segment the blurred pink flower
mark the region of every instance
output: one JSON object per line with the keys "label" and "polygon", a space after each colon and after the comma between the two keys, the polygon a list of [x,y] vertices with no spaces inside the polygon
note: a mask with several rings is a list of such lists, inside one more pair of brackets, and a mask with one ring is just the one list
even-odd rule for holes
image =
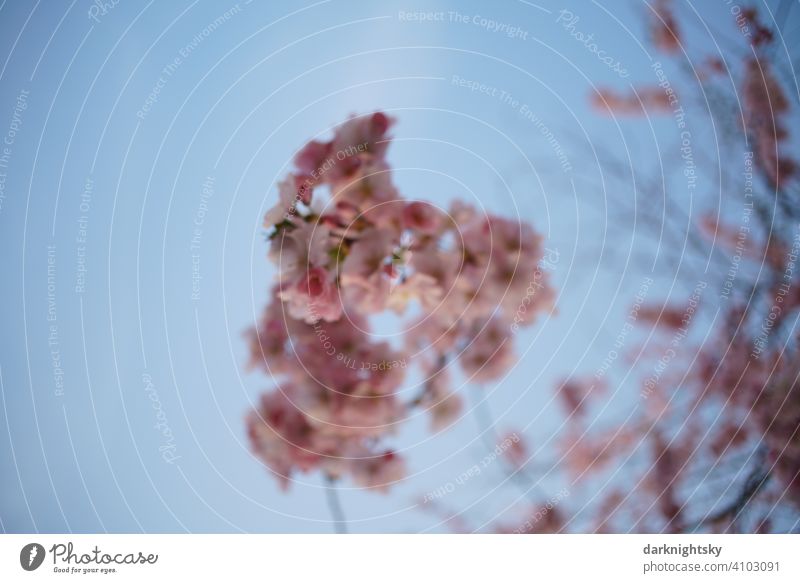
{"label": "blurred pink flower", "polygon": [[353,478],[355,482],[363,487],[387,492],[390,487],[404,478],[407,472],[404,460],[390,449],[378,456],[353,461]]}
{"label": "blurred pink flower", "polygon": [[[429,410],[433,431],[445,428],[461,415],[462,397],[452,390],[447,362],[457,361],[465,373],[481,383],[499,378],[513,362],[510,323],[528,325],[553,295],[538,265],[542,258],[541,239],[527,224],[493,215],[481,215],[471,206],[453,202],[450,216],[425,201],[405,201],[392,182],[391,170],[385,159],[392,120],[382,113],[351,118],[334,131],[332,139],[311,141],[295,155],[296,173],[279,183],[279,202],[264,217],[270,240],[269,258],[277,267],[277,281],[261,319],[248,334],[250,365],[279,378],[279,389],[266,394],[246,420],[253,451],[287,488],[292,472],[318,470],[336,478],[350,476],[356,484],[384,491],[405,475],[405,461],[382,446],[383,439],[395,432],[414,406]],[[413,302],[416,321],[410,324],[400,350],[370,338],[368,316],[392,311],[402,316]],[[399,395],[412,349],[428,375],[420,395],[405,401]],[[322,198],[316,188],[330,186],[330,200]],[[518,314],[522,303],[527,311],[524,318]]]}
{"label": "blurred pink flower", "polygon": [[416,201],[405,205],[403,212],[403,219],[405,228],[425,234],[432,235],[436,233],[440,227],[441,223],[441,219],[439,211],[432,205],[424,202]]}

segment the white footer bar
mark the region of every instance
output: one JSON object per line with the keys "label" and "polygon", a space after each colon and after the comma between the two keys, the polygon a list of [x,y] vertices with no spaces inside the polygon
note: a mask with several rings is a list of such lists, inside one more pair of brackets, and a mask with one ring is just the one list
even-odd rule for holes
{"label": "white footer bar", "polygon": [[31,535],[0,535],[0,581],[186,581],[195,576],[201,581],[293,581],[329,583],[455,581],[634,581],[752,581],[765,582],[800,581],[800,535],[321,535]]}

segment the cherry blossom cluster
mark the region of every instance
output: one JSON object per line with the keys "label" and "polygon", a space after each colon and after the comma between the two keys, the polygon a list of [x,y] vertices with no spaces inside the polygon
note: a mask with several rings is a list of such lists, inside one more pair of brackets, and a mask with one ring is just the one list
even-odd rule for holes
{"label": "cherry blossom cluster", "polygon": [[[276,281],[258,325],[248,332],[252,366],[268,374],[277,384],[246,417],[252,449],[285,489],[296,472],[322,471],[329,479],[348,477],[360,486],[385,490],[405,475],[406,463],[398,452],[386,446],[386,440],[416,408],[429,414],[433,431],[446,428],[461,415],[461,398],[453,388],[453,372],[463,375],[466,382],[488,382],[500,378],[514,362],[513,333],[553,307],[554,295],[548,276],[539,265],[543,255],[542,238],[527,224],[484,212],[457,200],[446,209],[422,200],[403,198],[395,185],[386,157],[393,120],[381,112],[349,119],[335,130],[332,140],[308,142],[294,158],[294,171],[278,184],[279,201],[264,216],[270,243],[268,257],[277,267]],[[372,337],[369,318],[385,312],[401,317],[406,330],[397,346]],[[409,366],[418,366],[425,380],[419,386],[403,388]]]}

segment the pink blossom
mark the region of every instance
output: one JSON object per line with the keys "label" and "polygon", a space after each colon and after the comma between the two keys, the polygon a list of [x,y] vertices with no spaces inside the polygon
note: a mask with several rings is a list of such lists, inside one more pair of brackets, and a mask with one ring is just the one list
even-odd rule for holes
{"label": "pink blossom", "polygon": [[267,212],[264,219],[264,225],[267,227],[272,227],[279,224],[284,221],[293,221],[297,212],[296,206],[298,202],[303,202],[304,198],[310,202],[310,192],[307,196],[299,193],[293,177],[282,181],[278,184],[279,192],[279,202]]}
{"label": "pink blossom", "polygon": [[273,471],[283,489],[287,489],[291,473],[295,469],[306,472],[314,468],[321,460],[318,452],[313,451],[313,430],[306,417],[291,401],[289,396],[297,392],[296,387],[290,385],[262,396],[260,407],[248,415],[247,420],[248,432],[254,453]]}
{"label": "pink blossom", "polygon": [[505,444],[509,444],[503,451],[504,458],[515,468],[522,468],[528,462],[529,456],[528,448],[520,436],[515,432],[510,432],[503,436],[499,443],[501,447]]}
{"label": "pink blossom", "polygon": [[462,332],[462,327],[458,322],[445,318],[437,318],[438,311],[432,315],[427,315],[410,324],[406,337],[406,342],[409,349],[418,352],[431,352],[437,355],[443,355],[453,351],[460,339]]}
{"label": "pink blossom", "polygon": [[403,220],[405,228],[429,235],[435,234],[438,230],[441,224],[441,219],[439,211],[432,205],[424,202],[416,201],[405,205],[403,212]]}
{"label": "pink blossom", "polygon": [[449,212],[450,220],[449,222],[451,227],[473,223],[477,220],[479,214],[475,207],[460,200],[456,200],[451,203]]}
{"label": "pink blossom", "polygon": [[604,88],[598,89],[591,97],[591,105],[601,114],[640,116],[647,114],[665,114],[671,112],[672,108],[669,96],[662,88],[657,87],[640,87],[626,93],[620,93]]}
{"label": "pink blossom", "polygon": [[306,175],[311,175],[319,173],[329,160],[332,152],[332,145],[329,141],[327,143],[314,140],[310,142],[298,152],[294,161],[296,166],[300,172]]}
{"label": "pink blossom", "polygon": [[424,392],[420,400],[420,404],[430,416],[430,423],[431,431],[437,432],[446,429],[460,418],[463,408],[463,398],[457,393],[450,390],[451,376],[448,369],[436,367],[430,371],[429,375],[424,384]]}
{"label": "pink blossom", "polygon": [[417,301],[428,312],[433,311],[441,301],[443,296],[443,291],[437,284],[435,279],[431,276],[423,273],[413,273],[402,282],[396,285],[391,289],[386,306],[401,315],[404,312],[408,304],[412,301]]}
{"label": "pink blossom", "polygon": [[390,449],[377,456],[353,461],[353,478],[356,483],[366,488],[388,491],[389,487],[402,480],[407,473],[405,463],[402,458]]}
{"label": "pink blossom", "polygon": [[364,154],[371,157],[383,158],[390,143],[386,135],[394,120],[381,112],[377,112],[369,116],[352,117],[337,129],[332,146],[334,151],[346,153],[363,149]]}
{"label": "pink blossom", "polygon": [[562,382],[558,394],[569,416],[585,414],[589,401],[592,396],[596,397],[599,393],[603,391],[604,387],[601,381],[591,378],[572,378]]}
{"label": "pink blossom", "polygon": [[391,234],[379,229],[368,229],[362,233],[358,240],[353,243],[342,267],[342,275],[363,277],[367,278],[377,273],[385,273],[383,268],[392,255],[394,244]]}
{"label": "pink blossom", "polygon": [[672,12],[671,0],[656,0],[653,6],[654,13],[650,20],[650,31],[653,43],[660,50],[667,53],[674,53],[680,51],[681,47],[681,40],[676,20]]}
{"label": "pink blossom", "polygon": [[334,202],[338,205],[346,204],[360,212],[373,210],[382,203],[400,200],[400,196],[392,182],[389,167],[384,161],[376,160],[362,165],[356,173],[332,185]]}
{"label": "pink blossom", "polygon": [[495,380],[501,376],[515,361],[512,346],[507,329],[499,319],[493,318],[481,326],[476,325],[475,335],[471,339],[459,358],[459,362],[467,375],[476,382],[483,382]]}
{"label": "pink blossom", "polygon": [[270,258],[278,267],[280,280],[296,280],[300,272],[308,268],[308,266],[327,267],[330,261],[330,253],[332,246],[335,250],[330,231],[325,225],[302,222],[298,225],[290,229],[283,230],[271,241]]}
{"label": "pink blossom", "polygon": [[386,307],[390,289],[390,282],[388,276],[383,272],[377,272],[368,277],[353,275],[343,274],[341,278],[344,299],[349,304],[353,306],[355,310],[363,314],[374,314],[383,311]]}
{"label": "pink blossom", "polygon": [[292,318],[301,319],[308,323],[313,323],[321,319],[327,321],[337,321],[342,313],[342,306],[339,296],[339,291],[334,281],[334,273],[320,267],[310,267],[305,271],[300,273],[295,281],[281,288],[280,297],[286,304],[288,313]]}
{"label": "pink blossom", "polygon": [[430,277],[432,282],[447,295],[461,267],[459,260],[455,253],[439,249],[434,244],[427,244],[413,248],[413,254],[409,262],[412,269],[416,272]]}

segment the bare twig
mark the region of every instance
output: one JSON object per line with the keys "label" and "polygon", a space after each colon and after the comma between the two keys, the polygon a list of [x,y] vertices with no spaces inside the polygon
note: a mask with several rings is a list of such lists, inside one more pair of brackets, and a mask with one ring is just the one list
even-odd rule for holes
{"label": "bare twig", "polygon": [[325,477],[327,483],[326,492],[327,503],[333,519],[334,531],[338,534],[347,534],[348,532],[346,519],[342,509],[341,504],[335,482],[336,478],[327,473]]}

